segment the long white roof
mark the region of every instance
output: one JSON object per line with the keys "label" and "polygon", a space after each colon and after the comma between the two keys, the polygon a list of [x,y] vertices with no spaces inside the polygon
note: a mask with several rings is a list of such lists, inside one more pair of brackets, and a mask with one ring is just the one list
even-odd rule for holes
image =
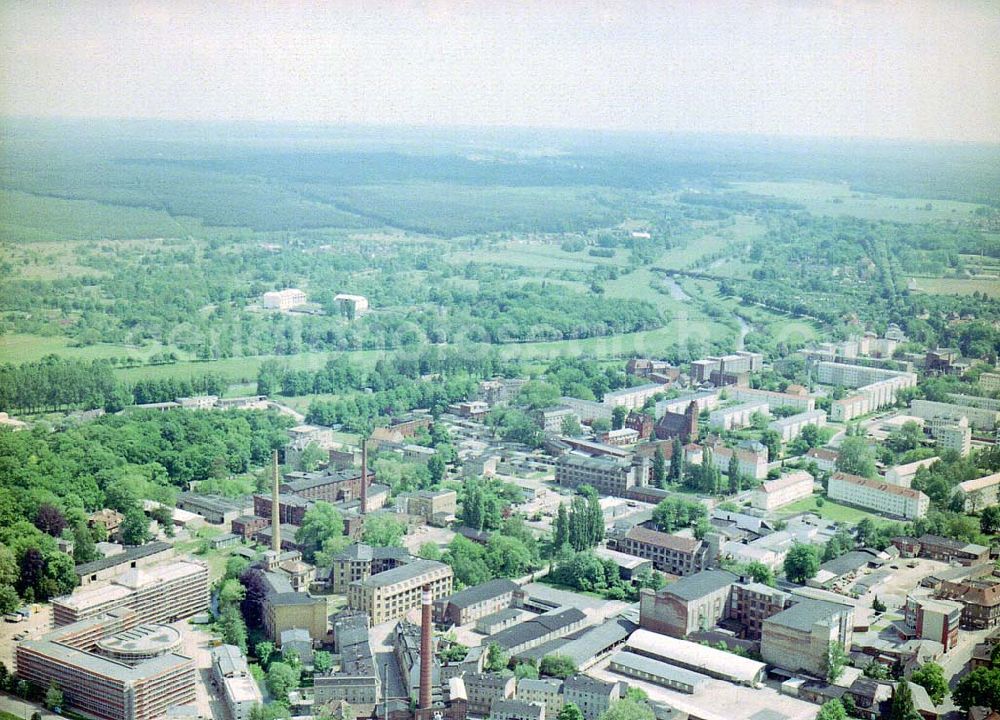
{"label": "long white roof", "polygon": [[627,646],[645,655],[655,657],[669,663],[677,661],[691,667],[696,667],[712,674],[724,676],[745,684],[752,684],[758,680],[766,667],[764,663],[696,643],[648,631],[640,628],[630,636]]}

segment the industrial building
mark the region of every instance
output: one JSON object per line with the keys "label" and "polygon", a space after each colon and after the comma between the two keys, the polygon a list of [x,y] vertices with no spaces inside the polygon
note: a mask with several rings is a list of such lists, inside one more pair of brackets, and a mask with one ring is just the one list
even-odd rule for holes
{"label": "industrial building", "polygon": [[420,605],[421,587],[427,583],[434,599],[445,597],[452,593],[453,571],[449,566],[439,562],[427,560],[417,560],[413,562],[349,584],[347,593],[349,608],[367,612],[373,625],[402,617],[410,610]]}
{"label": "industrial building", "polygon": [[514,594],[519,590],[519,586],[511,580],[502,578],[493,580],[468,588],[434,602],[434,622],[441,624],[466,625],[502,610],[510,608],[514,600]]}
{"label": "industrial building", "polygon": [[169,627],[142,623],[135,611],[121,608],[59,627],[38,639],[19,643],[15,650],[16,673],[19,678],[44,688],[54,683],[62,690],[65,707],[108,720],[152,720],[163,716],[169,707],[195,701],[195,667],[192,659],[176,652],[179,642],[179,632]]}
{"label": "industrial building", "polygon": [[642,485],[643,471],[641,467],[627,460],[610,457],[593,457],[572,453],[566,453],[555,462],[555,482],[562,487],[574,488],[584,485],[590,485],[601,494],[622,497],[635,485]]}
{"label": "industrial building", "polygon": [[620,651],[613,656],[609,665],[610,670],[626,676],[663,686],[676,691],[691,694],[704,687],[711,679],[706,675],[692,671],[648,657],[627,651]]}
{"label": "industrial building", "polygon": [[54,626],[68,625],[83,619],[119,609],[133,610],[137,616],[137,623],[160,623],[186,618],[209,608],[208,566],[192,560],[181,560],[165,564],[132,569],[118,577],[108,585],[83,589],[73,594],[52,599]]}
{"label": "industrial building", "polygon": [[639,629],[630,636],[627,646],[633,653],[711,677],[752,687],[758,686],[763,682],[766,664],[707,646]]}
{"label": "industrial building", "polygon": [[372,576],[407,564],[416,559],[403,548],[374,546],[362,543],[357,543],[346,548],[333,558],[330,577],[331,589],[337,593],[346,593],[351,583],[368,579]]}
{"label": "industrial building", "polygon": [[680,576],[690,575],[704,570],[709,563],[708,546],[700,540],[656,531],[639,526],[630,529],[621,539],[617,540],[615,549],[619,551],[652,561],[654,568],[661,571]]}
{"label": "industrial building", "polygon": [[830,644],[835,642],[850,649],[853,636],[853,608],[847,605],[808,598],[804,598],[784,610],[769,617],[763,621],[761,637],[761,656],[766,662],[793,672],[805,672],[821,677],[826,677],[828,666]]}
{"label": "industrial building", "polygon": [[91,562],[78,565],[74,569],[81,586],[100,581],[109,580],[121,574],[128,569],[144,567],[163,562],[172,557],[174,553],[173,546],[164,542],[154,541],[142,545],[127,547],[123,552],[99,558]]}
{"label": "industrial building", "polygon": [[501,631],[484,640],[483,645],[497,644],[506,653],[512,656],[543,644],[552,640],[564,637],[582,628],[588,624],[587,616],[577,608],[567,608],[554,611],[540,615]]}
{"label": "industrial building", "polygon": [[222,645],[212,649],[212,676],[216,685],[221,691],[231,720],[249,720],[252,709],[264,702],[259,686],[250,673],[246,658],[238,647],[231,645]]}

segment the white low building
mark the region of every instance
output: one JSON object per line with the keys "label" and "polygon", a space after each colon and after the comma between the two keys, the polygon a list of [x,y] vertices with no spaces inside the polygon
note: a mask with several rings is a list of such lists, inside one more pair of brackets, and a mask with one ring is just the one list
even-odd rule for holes
{"label": "white low building", "polygon": [[287,310],[307,303],[307,297],[305,292],[297,288],[288,288],[278,291],[272,291],[264,293],[262,300],[263,307],[267,309]]}
{"label": "white low building", "polygon": [[929,467],[941,459],[936,456],[923,459],[911,463],[895,466],[886,471],[885,476],[885,480],[890,483],[902,487],[909,488],[918,470],[923,467]]}
{"label": "white low building", "polygon": [[960,483],[957,488],[964,498],[964,512],[977,512],[986,507],[1000,502],[1000,473],[995,473],[990,475]]}

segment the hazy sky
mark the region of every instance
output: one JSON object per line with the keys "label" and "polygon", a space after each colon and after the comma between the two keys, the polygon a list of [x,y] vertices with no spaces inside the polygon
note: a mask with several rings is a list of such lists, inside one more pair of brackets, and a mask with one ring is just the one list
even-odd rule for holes
{"label": "hazy sky", "polygon": [[1000,141],[1000,2],[902,0],[898,2],[807,0],[570,2],[561,0],[396,2],[164,0],[156,2],[46,0],[0,1],[0,112],[13,115],[128,117],[417,125],[494,125]]}

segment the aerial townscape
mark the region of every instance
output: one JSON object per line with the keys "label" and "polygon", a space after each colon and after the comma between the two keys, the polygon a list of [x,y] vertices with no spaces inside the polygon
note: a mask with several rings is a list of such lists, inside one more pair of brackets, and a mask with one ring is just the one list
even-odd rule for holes
{"label": "aerial townscape", "polygon": [[67,2],[0,6],[0,720],[1000,720],[1000,98],[1000,9],[991,3],[734,3],[521,3],[237,3]]}

